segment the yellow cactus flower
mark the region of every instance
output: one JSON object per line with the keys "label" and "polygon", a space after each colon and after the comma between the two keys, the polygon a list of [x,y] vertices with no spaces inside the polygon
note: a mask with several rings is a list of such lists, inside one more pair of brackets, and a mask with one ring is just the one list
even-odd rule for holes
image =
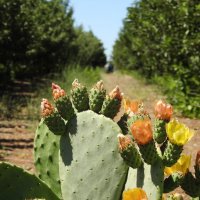
{"label": "yellow cactus flower", "polygon": [[165,167],[164,171],[167,176],[168,176],[174,173],[175,172],[180,172],[184,175],[188,172],[191,161],[191,156],[183,155],[181,155],[177,162],[177,164],[176,162],[173,166],[169,167]]}
{"label": "yellow cactus flower", "polygon": [[135,189],[130,189],[126,191],[123,192],[123,200],[148,200],[145,191],[140,188],[133,188]]}
{"label": "yellow cactus flower", "polygon": [[178,120],[174,119],[173,120],[169,122],[166,126],[166,129],[167,135],[171,143],[175,144],[179,146],[183,146],[186,142],[190,140],[194,134],[195,133],[188,128],[188,127],[183,124],[178,122]]}

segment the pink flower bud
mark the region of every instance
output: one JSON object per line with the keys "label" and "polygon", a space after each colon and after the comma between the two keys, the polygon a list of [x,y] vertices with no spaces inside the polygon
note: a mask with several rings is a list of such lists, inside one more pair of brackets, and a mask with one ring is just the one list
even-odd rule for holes
{"label": "pink flower bud", "polygon": [[160,100],[156,103],[155,108],[155,117],[162,120],[170,121],[170,119],[173,113],[173,109],[171,105],[164,102],[165,101]]}
{"label": "pink flower bud", "polygon": [[126,136],[122,134],[118,134],[119,149],[121,152],[125,150],[126,148],[127,150],[127,148],[132,142],[130,137],[128,136]]}
{"label": "pink flower bud", "polygon": [[46,99],[42,99],[41,106],[41,113],[42,117],[46,117],[50,115],[54,112],[54,108],[52,104]]}
{"label": "pink flower bud", "polygon": [[53,83],[52,84],[52,93],[54,100],[56,100],[60,98],[61,97],[66,95],[65,91],[63,89],[62,90],[60,86]]}

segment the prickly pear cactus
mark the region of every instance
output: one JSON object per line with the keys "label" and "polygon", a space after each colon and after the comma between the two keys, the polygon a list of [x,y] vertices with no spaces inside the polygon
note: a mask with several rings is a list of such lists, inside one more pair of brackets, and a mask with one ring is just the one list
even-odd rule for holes
{"label": "prickly pear cactus", "polygon": [[38,177],[44,181],[46,182],[46,183],[59,198],[61,198],[60,178],[59,177],[59,161],[58,157],[59,147],[59,143],[60,137],[53,134],[46,125],[42,119],[36,131],[34,143],[34,151],[35,165],[37,172]]}
{"label": "prickly pear cactus", "polygon": [[[120,123],[124,129],[125,123],[129,127],[129,131],[126,131],[126,135],[122,136],[119,136],[121,149],[120,153],[126,163],[130,166],[124,193],[125,194],[131,195],[131,188],[142,188],[146,195],[148,200],[161,200],[164,192],[169,192],[180,186],[184,189],[186,193],[192,197],[198,197],[200,190],[200,181],[199,177],[200,167],[200,154],[199,152],[196,161],[195,170],[196,178],[188,171],[190,161],[190,157],[188,156],[181,155],[183,149],[183,145],[193,136],[193,132],[184,125],[180,123],[175,119],[171,119],[172,113],[172,106],[160,100],[157,103],[155,107],[155,119],[154,124],[152,127],[150,117],[142,107],[142,106],[131,101],[125,102],[126,111],[126,115],[128,115],[127,122]],[[138,149],[142,164],[137,167],[133,167],[132,163],[136,162],[136,158],[138,159],[130,149]],[[131,134],[133,141],[129,142]],[[131,162],[126,162],[130,160],[131,158]]]}
{"label": "prickly pear cactus", "polygon": [[119,127],[111,120],[101,115],[99,116],[91,111],[87,111],[78,114],[68,122],[68,128],[65,134],[61,136],[60,151],[60,162],[59,164],[60,168],[61,186],[64,199],[86,199],[96,200],[103,199],[115,200],[120,199],[127,173],[127,167],[120,156],[118,150],[116,133],[120,132]]}
{"label": "prickly pear cactus", "polygon": [[38,198],[42,199],[55,200],[59,200],[59,199],[44,182],[39,179],[35,176],[30,174],[22,169],[12,165],[5,163],[0,163],[0,199],[3,200],[9,200],[14,199],[18,200],[29,199],[33,199]]}
{"label": "prickly pear cactus", "polygon": [[[71,97],[67,99],[72,99],[73,107],[70,103],[66,104],[62,99],[66,98],[66,93],[58,86],[54,84],[53,91],[53,96],[63,109],[68,110],[68,106],[70,105],[70,111],[72,106],[75,110],[66,123],[66,130],[61,126],[56,126],[55,120],[58,120],[57,124],[62,124],[63,119],[61,114],[59,108],[55,109],[52,106],[47,100],[43,100],[42,105],[42,111],[43,117],[49,129],[53,132],[56,130],[55,135],[61,133],[59,160],[59,171],[61,183],[62,197],[67,200],[74,199],[83,199],[94,200],[105,199],[116,200],[120,199],[125,183],[128,170],[128,166],[125,164],[118,151],[118,143],[117,134],[122,132],[120,128],[112,119],[119,111],[121,104],[122,97],[118,87],[113,90],[110,94],[106,96],[102,81],[96,84],[87,95],[87,89],[76,80],[72,83]],[[60,122],[58,117],[57,113],[60,114]],[[92,110],[88,110],[89,106]],[[100,112],[103,114],[96,114]]]}
{"label": "prickly pear cactus", "polygon": [[[147,200],[161,200],[164,192],[169,192],[180,186],[189,195],[194,198],[200,197],[200,152],[197,153],[195,167],[195,175],[188,171],[191,157],[181,154],[184,144],[192,137],[193,132],[183,124],[179,123],[177,119],[171,119],[172,113],[172,106],[161,101],[158,101],[155,107],[155,120],[153,126],[150,116],[144,109],[142,104],[134,101],[125,102],[125,112],[117,124],[113,119],[119,111],[122,100],[122,96],[118,86],[107,95],[101,81],[88,92],[87,88],[76,80],[72,84],[71,96],[67,95],[65,91],[58,85],[52,83],[52,93],[56,108],[46,99],[42,99],[42,119],[36,131],[34,148],[35,152],[35,163],[39,178],[29,174],[16,167],[4,163],[0,165],[0,199],[25,199],[35,198],[74,200],[97,200],[101,199],[116,200],[128,200],[137,198]],[[177,196],[172,196],[168,198],[177,199]]]}

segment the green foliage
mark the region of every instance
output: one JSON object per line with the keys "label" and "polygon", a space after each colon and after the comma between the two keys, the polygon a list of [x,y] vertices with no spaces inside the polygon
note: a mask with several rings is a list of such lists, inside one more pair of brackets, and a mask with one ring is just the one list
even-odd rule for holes
{"label": "green foliage", "polygon": [[75,62],[82,66],[94,66],[92,67],[100,66],[104,66],[104,65],[106,62],[106,57],[104,51],[103,45],[101,41],[94,35],[92,31],[84,31],[82,26],[75,28],[77,38],[75,42],[77,46],[78,50],[78,51]]}
{"label": "green foliage", "polygon": [[96,82],[100,79],[100,69],[98,68],[94,69],[90,67],[83,68],[79,66],[69,65],[67,68],[63,69],[61,73],[54,74],[52,75],[50,74],[45,77],[41,79],[36,78],[26,83],[22,82],[17,82],[13,84],[8,85],[2,89],[0,97],[0,118],[10,118],[23,119],[38,120],[40,117],[39,106],[40,102],[43,97],[51,97],[51,90],[48,86],[53,82],[60,85],[68,92],[70,92],[72,82],[76,77],[85,85],[90,87]]}
{"label": "green foliage", "polygon": [[47,73],[67,63],[70,58],[70,51],[72,47],[72,42],[75,37],[73,28],[72,11],[68,4],[64,6],[61,0],[53,0],[49,1],[43,0],[26,0],[28,1],[18,0],[14,1],[10,0],[0,0],[0,28],[1,32],[0,37],[0,48],[1,50],[0,55],[1,65],[17,77],[40,75]]}
{"label": "green foliage", "polygon": [[181,108],[184,114],[199,117],[200,86],[199,72],[200,64],[199,59],[200,48],[199,50],[200,40],[200,29],[199,22],[200,17],[199,1],[195,0],[171,1],[173,0],[140,0],[128,9],[128,13],[126,18],[124,21],[124,25],[114,46],[113,56],[115,65],[119,68],[135,69],[149,79],[153,78],[155,76],[161,76],[170,75],[177,81],[177,85],[173,89],[169,95],[173,103]]}

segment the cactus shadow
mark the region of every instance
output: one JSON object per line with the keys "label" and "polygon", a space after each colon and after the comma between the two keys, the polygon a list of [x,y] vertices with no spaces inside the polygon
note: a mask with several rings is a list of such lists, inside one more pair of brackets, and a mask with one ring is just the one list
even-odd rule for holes
{"label": "cactus shadow", "polygon": [[145,177],[144,170],[144,166],[142,165],[139,169],[138,167],[137,174],[137,181],[136,179],[137,183],[136,181],[137,188],[138,187],[142,188],[144,184],[144,175]]}
{"label": "cactus shadow", "polygon": [[163,184],[164,174],[164,167],[161,161],[159,161],[155,163],[151,166],[151,176],[152,182],[153,182],[155,186],[157,186],[161,189]]}
{"label": "cactus shadow", "polygon": [[69,125],[68,123],[66,134],[61,136],[60,143],[60,155],[65,166],[69,166],[73,160],[73,148],[72,148],[70,135],[72,136],[76,134],[77,132],[77,119],[75,116],[70,122],[69,120]]}

